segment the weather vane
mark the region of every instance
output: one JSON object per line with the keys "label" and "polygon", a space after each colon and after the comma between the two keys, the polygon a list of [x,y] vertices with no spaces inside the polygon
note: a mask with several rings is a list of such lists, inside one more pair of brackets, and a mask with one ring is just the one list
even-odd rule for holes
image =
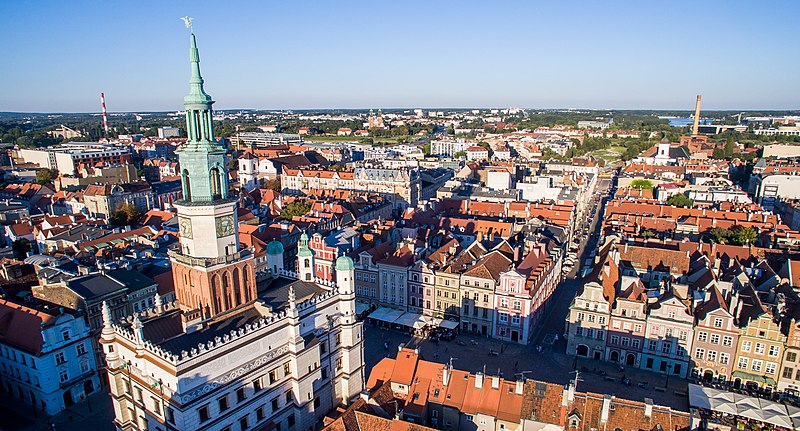
{"label": "weather vane", "polygon": [[186,27],[193,31],[192,22],[193,20],[194,19],[188,16],[183,16],[185,17],[180,18],[184,23]]}

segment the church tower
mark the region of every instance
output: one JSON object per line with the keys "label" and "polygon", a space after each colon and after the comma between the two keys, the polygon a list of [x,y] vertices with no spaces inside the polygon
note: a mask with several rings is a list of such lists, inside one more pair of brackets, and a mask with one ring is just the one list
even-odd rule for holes
{"label": "church tower", "polygon": [[315,277],[315,271],[314,252],[309,248],[308,244],[309,238],[305,231],[301,236],[298,246],[297,259],[298,259],[297,266],[298,264],[297,272],[300,280],[305,281],[314,281]]}
{"label": "church tower", "polygon": [[238,231],[237,200],[228,195],[228,174],[225,162],[225,148],[214,139],[212,116],[212,99],[204,90],[199,64],[199,54],[194,33],[190,37],[190,55],[191,73],[189,94],[184,98],[188,139],[177,151],[179,159],[183,192],[183,199],[173,203],[177,210],[180,238],[180,251],[170,252],[176,296],[184,312],[185,324],[189,321],[205,320],[255,299],[256,295],[253,253],[246,249],[239,250]]}

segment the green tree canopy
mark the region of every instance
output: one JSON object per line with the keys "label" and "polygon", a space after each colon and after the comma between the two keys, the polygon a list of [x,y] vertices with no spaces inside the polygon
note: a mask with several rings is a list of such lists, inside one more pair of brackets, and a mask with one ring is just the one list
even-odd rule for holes
{"label": "green tree canopy", "polygon": [[36,179],[37,183],[43,185],[51,183],[58,177],[59,173],[57,169],[44,168],[40,170],[36,173]]}
{"label": "green tree canopy", "polygon": [[301,201],[293,201],[283,208],[281,213],[280,218],[287,220],[291,220],[295,216],[300,216],[306,214],[311,208],[311,204]]}
{"label": "green tree canopy", "polygon": [[109,220],[111,224],[118,226],[125,226],[134,224],[141,216],[141,212],[137,209],[135,205],[128,203],[124,203],[117,210],[110,215]]}
{"label": "green tree canopy", "polygon": [[461,151],[454,153],[453,157],[457,159],[460,158],[466,158],[466,152],[464,151]]}
{"label": "green tree canopy", "polygon": [[746,227],[737,225],[731,230],[732,234],[731,236],[732,242],[738,245],[749,245],[755,243],[758,238],[758,233],[755,228],[751,227]]}
{"label": "green tree canopy", "polygon": [[709,230],[708,235],[711,240],[718,244],[729,244],[731,236],[731,232],[727,229],[721,228],[713,228]]}
{"label": "green tree canopy", "polygon": [[640,189],[653,190],[654,186],[652,182],[653,181],[642,179],[636,179],[638,180],[633,180],[630,185],[631,188]]}
{"label": "green tree canopy", "polygon": [[693,206],[693,200],[689,198],[683,194],[677,194],[670,197],[666,200],[666,204],[669,205],[678,207],[689,208]]}

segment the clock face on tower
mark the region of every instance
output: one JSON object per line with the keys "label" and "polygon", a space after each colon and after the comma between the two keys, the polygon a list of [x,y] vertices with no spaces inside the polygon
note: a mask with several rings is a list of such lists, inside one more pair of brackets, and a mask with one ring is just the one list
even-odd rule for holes
{"label": "clock face on tower", "polygon": [[192,226],[190,218],[179,217],[179,224],[180,236],[188,239],[192,239]]}
{"label": "clock face on tower", "polygon": [[234,231],[234,220],[233,215],[226,215],[218,217],[215,219],[217,237],[222,237],[226,236],[233,235]]}

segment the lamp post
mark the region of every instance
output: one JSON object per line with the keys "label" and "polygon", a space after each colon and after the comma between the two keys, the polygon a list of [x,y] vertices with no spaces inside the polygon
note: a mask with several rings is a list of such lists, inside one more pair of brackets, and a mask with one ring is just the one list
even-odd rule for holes
{"label": "lamp post", "polygon": [[673,366],[671,363],[668,363],[667,365],[667,369],[665,385],[665,389],[668,390],[669,376]]}

